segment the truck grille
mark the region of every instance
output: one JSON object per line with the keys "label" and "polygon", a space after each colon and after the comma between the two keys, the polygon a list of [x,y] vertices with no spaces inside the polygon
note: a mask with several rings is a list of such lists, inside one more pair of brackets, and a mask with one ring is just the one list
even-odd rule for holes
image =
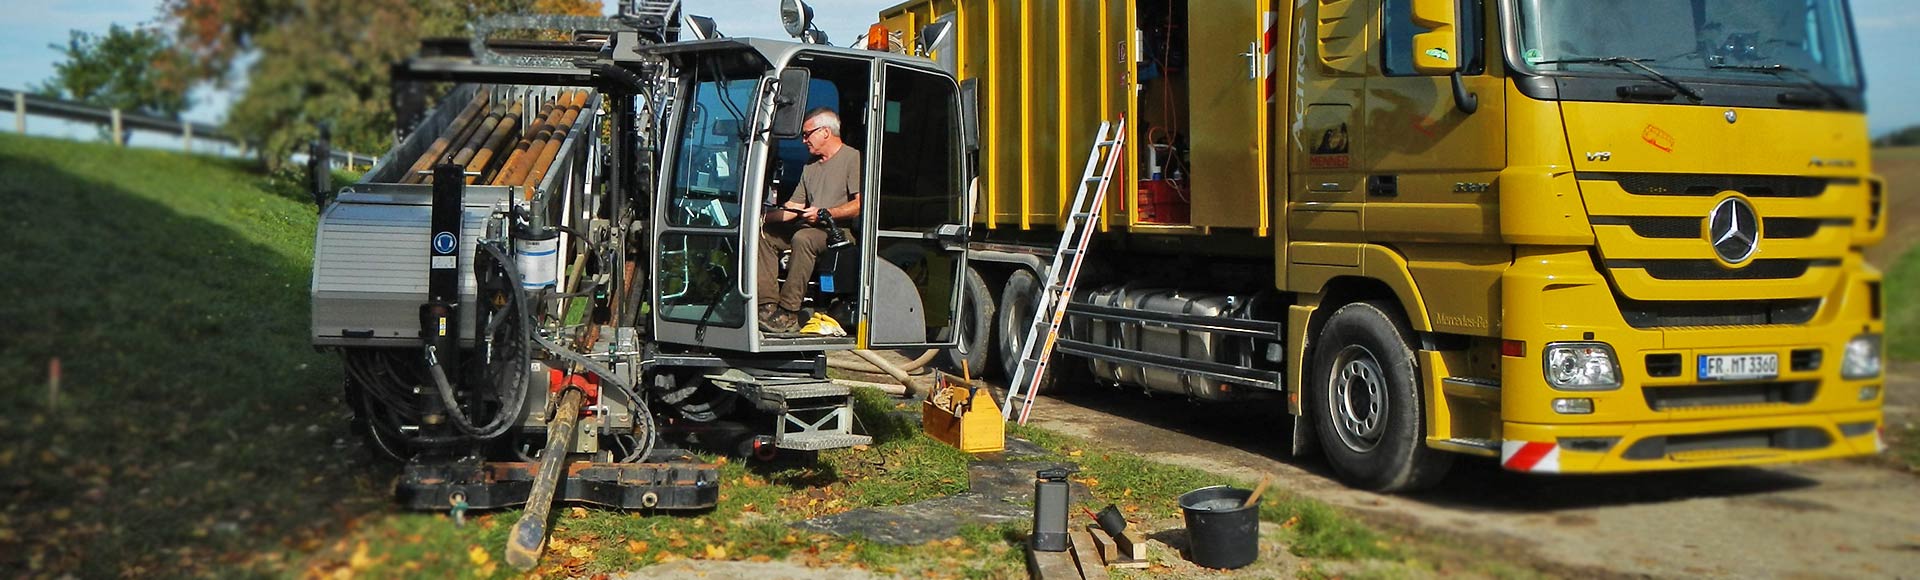
{"label": "truck grille", "polygon": [[[1650,239],[1698,239],[1704,237],[1704,219],[1697,217],[1624,217],[1594,216],[1591,222],[1596,225],[1627,225],[1639,237]],[[1850,226],[1851,220],[1831,220],[1811,218],[1774,217],[1767,218],[1763,229],[1764,239],[1805,239],[1814,237],[1822,227],[1829,225]]]}
{"label": "truck grille", "polygon": [[1767,300],[1745,301],[1639,301],[1616,296],[1623,316],[1629,325],[1640,329],[1682,327],[1792,325],[1806,324],[1817,312],[1821,303],[1820,299]]}
{"label": "truck grille", "polygon": [[1750,197],[1804,198],[1821,196],[1831,184],[1857,184],[1859,180],[1790,176],[1720,175],[1686,174],[1633,174],[1582,172],[1576,176],[1581,181],[1615,181],[1624,191],[1636,195],[1696,196],[1713,196],[1726,191],[1737,191]]}
{"label": "truck grille", "polygon": [[1718,385],[1698,385],[1663,387],[1643,387],[1642,391],[1649,408],[1655,411],[1688,410],[1761,405],[1787,404],[1792,405],[1806,404],[1814,398],[1818,388],[1818,381],[1794,381],[1762,383]]}
{"label": "truck grille", "polygon": [[1828,447],[1834,442],[1825,431],[1811,427],[1651,437],[1636,442],[1621,455],[1628,460],[1658,460],[1672,455],[1689,454],[1704,459],[1710,458],[1702,455],[1714,452],[1734,452],[1772,450],[1814,450]]}
{"label": "truck grille", "polygon": [[1767,260],[1754,260],[1744,267],[1735,269],[1727,268],[1712,260],[1609,260],[1606,265],[1611,269],[1643,269],[1653,278],[1661,280],[1771,280],[1800,278],[1806,274],[1809,268],[1836,266],[1840,265],[1840,260],[1771,259]]}

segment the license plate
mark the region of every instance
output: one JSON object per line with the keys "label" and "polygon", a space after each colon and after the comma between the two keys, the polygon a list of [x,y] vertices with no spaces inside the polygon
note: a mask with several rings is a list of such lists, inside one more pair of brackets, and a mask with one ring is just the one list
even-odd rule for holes
{"label": "license plate", "polygon": [[1773,378],[1778,376],[1778,354],[1745,354],[1743,355],[1703,355],[1698,357],[1698,379],[1703,380],[1740,380]]}

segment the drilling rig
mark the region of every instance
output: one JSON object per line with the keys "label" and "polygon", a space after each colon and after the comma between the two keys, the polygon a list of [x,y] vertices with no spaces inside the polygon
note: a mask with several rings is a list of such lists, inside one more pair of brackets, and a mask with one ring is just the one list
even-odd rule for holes
{"label": "drilling rig", "polygon": [[[830,350],[951,347],[965,264],[972,134],[958,83],[927,58],[810,43],[717,37],[705,19],[682,19],[678,2],[625,3],[617,17],[507,16],[478,23],[470,40],[425,42],[418,55],[393,65],[396,101],[438,92],[437,104],[411,119],[398,101],[405,136],[361,180],[343,188],[324,207],[316,236],[312,297],[312,342],[342,356],[354,426],[377,453],[405,463],[395,489],[400,505],[421,510],[528,508],[509,541],[508,561],[530,568],[544,543],[546,514],[556,500],[623,509],[700,510],[718,503],[719,471],[690,450],[707,449],[765,459],[869,443],[855,431],[850,390],[827,379],[825,353]],[[808,110],[836,110],[846,142],[865,151],[863,213],[836,226],[849,243],[822,252],[813,271],[781,273],[808,279],[807,308],[851,330],[837,334],[770,333],[755,322],[762,224],[795,187],[809,154],[797,141]],[[810,10],[790,0],[789,30],[810,31]]]}

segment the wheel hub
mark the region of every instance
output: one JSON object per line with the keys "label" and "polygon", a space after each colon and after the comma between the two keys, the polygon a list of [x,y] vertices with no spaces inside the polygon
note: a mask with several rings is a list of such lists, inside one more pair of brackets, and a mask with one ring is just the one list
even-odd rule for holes
{"label": "wheel hub", "polygon": [[1364,453],[1372,450],[1380,444],[1385,427],[1389,401],[1385,393],[1386,381],[1382,368],[1374,355],[1363,346],[1349,345],[1342,349],[1333,366],[1335,374],[1328,399],[1328,410],[1338,436],[1342,443],[1351,450]]}

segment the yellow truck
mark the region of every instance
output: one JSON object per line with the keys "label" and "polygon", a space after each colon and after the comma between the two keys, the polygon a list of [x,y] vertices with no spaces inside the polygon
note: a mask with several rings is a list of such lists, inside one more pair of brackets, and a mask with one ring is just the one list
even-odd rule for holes
{"label": "yellow truck", "polygon": [[[955,356],[977,368],[1011,367],[1023,345],[1040,280],[1101,121],[1127,119],[1124,175],[1112,191],[1056,350],[1081,376],[1051,378],[1052,389],[1093,382],[1228,402],[1281,401],[1297,420],[1274,438],[1297,453],[1318,447],[1350,486],[1403,491],[1434,484],[1458,455],[1490,457],[1513,472],[1606,473],[1765,464],[1874,454],[1882,447],[1882,277],[1860,254],[1884,235],[1885,187],[1870,171],[1862,73],[1845,0],[914,0],[882,11],[868,38],[871,48],[919,47],[961,80],[978,112],[977,199]],[[940,21],[951,24],[940,38],[915,38]]]}

